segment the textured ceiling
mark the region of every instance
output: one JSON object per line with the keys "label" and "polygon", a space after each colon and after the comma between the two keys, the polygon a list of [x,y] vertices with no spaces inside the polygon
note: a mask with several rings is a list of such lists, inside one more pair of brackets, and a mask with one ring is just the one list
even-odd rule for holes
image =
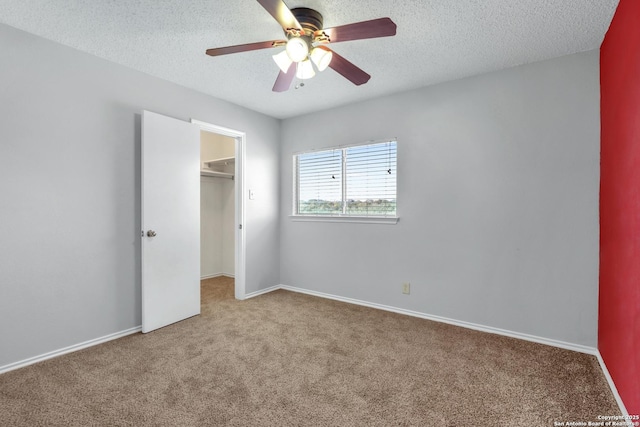
{"label": "textured ceiling", "polygon": [[406,0],[401,2],[386,0],[284,0],[289,7],[310,7],[323,13],[325,28],[382,17],[389,17],[399,26],[395,37],[335,43],[331,48],[373,76],[368,83],[357,87],[330,69],[307,81],[303,88],[278,94],[270,91],[279,70],[270,57],[280,49],[271,49],[214,57],[206,56],[204,52],[208,48],[284,38],[281,27],[256,0],[0,0],[0,22],[44,37],[112,61],[278,118],[285,118],[396,92],[518,65],[599,48],[619,0]]}

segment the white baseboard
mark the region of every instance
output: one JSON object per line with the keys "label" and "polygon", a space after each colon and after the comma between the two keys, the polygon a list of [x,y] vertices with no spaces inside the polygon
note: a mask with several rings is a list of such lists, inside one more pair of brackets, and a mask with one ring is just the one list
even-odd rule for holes
{"label": "white baseboard", "polygon": [[202,276],[200,280],[204,280],[214,278],[223,276],[225,277],[234,278],[234,276],[233,274],[225,273],[218,273],[214,274]]}
{"label": "white baseboard", "polygon": [[614,382],[599,351],[597,351],[596,356],[605,377],[616,400],[621,412],[625,416],[630,416],[618,392]]}
{"label": "white baseboard", "polygon": [[277,290],[283,288],[282,285],[276,285],[271,287],[253,292],[245,295],[243,299],[245,300],[251,298]]}
{"label": "white baseboard", "polygon": [[448,318],[415,311],[344,297],[324,293],[285,285],[281,285],[277,288],[344,302],[382,310],[449,324],[479,331],[491,333],[510,337],[557,347],[588,354],[597,355],[597,349],[593,347],[570,343],[552,339],[516,332],[458,320]]}
{"label": "white baseboard", "polygon": [[100,344],[129,335],[141,332],[141,326],[132,328],[101,337],[93,339],[77,344],[36,356],[20,361],[9,364],[4,366],[0,366],[0,374],[30,365],[69,353]]}

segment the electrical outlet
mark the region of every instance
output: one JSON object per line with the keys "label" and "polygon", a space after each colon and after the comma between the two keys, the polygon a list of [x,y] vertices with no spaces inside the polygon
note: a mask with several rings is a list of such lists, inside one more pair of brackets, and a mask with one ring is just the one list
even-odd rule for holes
{"label": "electrical outlet", "polygon": [[407,295],[410,294],[410,283],[408,282],[406,282],[402,284],[402,293]]}

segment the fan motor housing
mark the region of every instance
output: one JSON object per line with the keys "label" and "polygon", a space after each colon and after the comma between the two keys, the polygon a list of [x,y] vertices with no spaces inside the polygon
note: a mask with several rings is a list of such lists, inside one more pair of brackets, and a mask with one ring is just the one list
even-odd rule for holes
{"label": "fan motor housing", "polygon": [[301,7],[291,9],[292,14],[293,14],[305,31],[305,33],[312,34],[316,31],[323,29],[323,18],[321,14],[315,10],[308,8]]}

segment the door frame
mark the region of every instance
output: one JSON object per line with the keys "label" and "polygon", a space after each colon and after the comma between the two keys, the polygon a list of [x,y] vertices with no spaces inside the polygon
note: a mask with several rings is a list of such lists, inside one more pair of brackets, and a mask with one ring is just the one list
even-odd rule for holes
{"label": "door frame", "polygon": [[246,295],[245,288],[245,260],[246,256],[245,239],[245,232],[246,226],[245,222],[244,201],[245,188],[244,185],[244,169],[246,136],[245,132],[240,131],[216,125],[191,118],[191,123],[197,125],[202,131],[206,131],[230,137],[235,140],[235,164],[234,179],[235,183],[234,187],[235,199],[235,219],[234,223],[235,229],[235,255],[234,266],[235,298],[239,300],[244,300]]}

